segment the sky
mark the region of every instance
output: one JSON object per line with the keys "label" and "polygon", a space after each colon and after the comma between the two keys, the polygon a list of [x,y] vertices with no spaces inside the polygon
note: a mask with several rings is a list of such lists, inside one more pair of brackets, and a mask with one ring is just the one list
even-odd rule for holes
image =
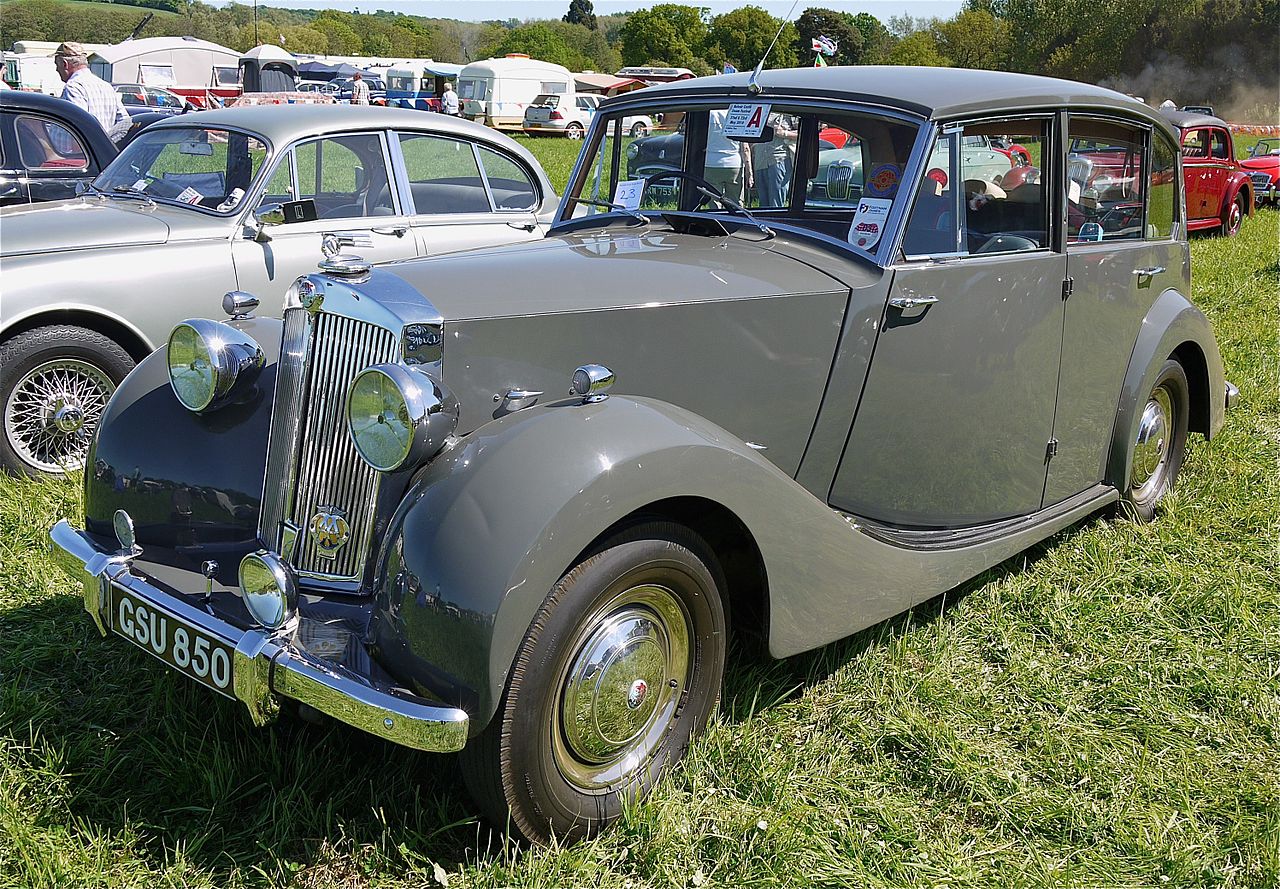
{"label": "sky", "polygon": [[[346,11],[363,11],[392,10],[414,15],[472,21],[561,18],[568,8],[569,0],[363,0],[261,0],[262,5],[308,9],[330,8]],[[961,9],[961,0],[863,0],[859,3],[840,0],[797,0],[790,15],[793,20],[808,6],[819,6],[854,13],[869,12],[882,21],[906,14],[919,18],[951,17]],[[746,5],[758,5],[777,17],[786,16],[793,7],[793,0],[699,0],[688,5],[709,7],[713,16]],[[597,15],[630,11],[654,5],[664,0],[592,0]]]}

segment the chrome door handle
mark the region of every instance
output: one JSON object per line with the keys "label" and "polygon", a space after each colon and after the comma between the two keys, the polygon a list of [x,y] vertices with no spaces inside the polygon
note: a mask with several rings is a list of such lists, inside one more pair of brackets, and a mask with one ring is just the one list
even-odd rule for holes
{"label": "chrome door handle", "polygon": [[906,297],[895,296],[888,300],[890,306],[896,308],[905,310],[923,306],[931,305],[939,301],[936,296]]}
{"label": "chrome door handle", "polygon": [[1150,277],[1165,272],[1166,268],[1162,266],[1153,266],[1153,267],[1134,269],[1132,272],[1133,275],[1139,277]]}
{"label": "chrome door handle", "polygon": [[347,246],[354,247],[373,247],[373,240],[367,232],[351,231],[325,233],[322,237],[332,237],[336,239],[339,247]]}
{"label": "chrome door handle", "polygon": [[400,239],[408,232],[408,225],[397,225],[395,226],[389,226],[375,227],[371,229],[371,232],[382,235],[393,235]]}

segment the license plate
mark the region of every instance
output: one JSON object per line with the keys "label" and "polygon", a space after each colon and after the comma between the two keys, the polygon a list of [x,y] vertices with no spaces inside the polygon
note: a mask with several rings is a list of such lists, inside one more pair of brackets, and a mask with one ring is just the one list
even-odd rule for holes
{"label": "license plate", "polygon": [[112,630],[178,671],[228,697],[233,697],[232,682],[233,646],[198,629],[150,603],[114,586],[110,591],[109,622]]}

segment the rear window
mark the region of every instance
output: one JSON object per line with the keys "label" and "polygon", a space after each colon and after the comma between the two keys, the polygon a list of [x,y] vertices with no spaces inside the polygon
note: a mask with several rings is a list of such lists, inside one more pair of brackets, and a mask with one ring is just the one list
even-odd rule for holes
{"label": "rear window", "polygon": [[532,103],[533,106],[554,108],[558,106],[559,102],[559,96],[551,94],[538,94]]}

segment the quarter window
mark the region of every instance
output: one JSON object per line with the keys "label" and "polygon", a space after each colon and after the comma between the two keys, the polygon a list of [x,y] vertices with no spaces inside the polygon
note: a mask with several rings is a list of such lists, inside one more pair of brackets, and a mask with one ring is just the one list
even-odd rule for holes
{"label": "quarter window", "polygon": [[1073,117],[1069,123],[1070,150],[1068,156],[1067,207],[1067,231],[1069,244],[1144,238],[1144,205],[1147,178],[1144,171],[1145,132],[1140,128],[1112,121]]}
{"label": "quarter window", "polygon": [[16,120],[16,131],[21,159],[24,167],[30,171],[61,171],[70,172],[87,170],[89,165],[88,155],[80,139],[66,127],[53,121],[29,116],[19,116]]}
{"label": "quarter window", "polygon": [[1157,133],[1153,141],[1152,167],[1149,179],[1149,203],[1146,235],[1148,239],[1167,239],[1172,237],[1178,211],[1177,152],[1172,142],[1162,133]]}
{"label": "quarter window", "polygon": [[454,139],[422,134],[400,133],[399,138],[413,198],[415,214],[488,213],[491,209],[471,144]]}

